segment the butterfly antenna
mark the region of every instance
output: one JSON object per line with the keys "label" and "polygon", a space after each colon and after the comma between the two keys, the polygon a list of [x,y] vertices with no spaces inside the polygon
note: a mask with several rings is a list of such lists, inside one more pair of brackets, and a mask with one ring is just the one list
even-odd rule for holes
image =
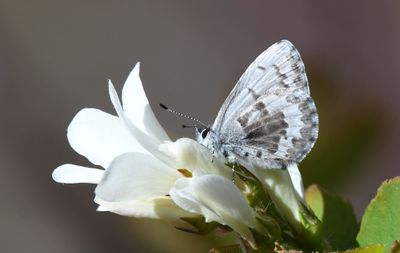
{"label": "butterfly antenna", "polygon": [[197,125],[186,125],[182,124],[182,128],[196,128],[199,126]]}
{"label": "butterfly antenna", "polygon": [[[167,111],[171,112],[181,117],[183,117],[194,121],[197,122],[203,126],[203,127],[207,128],[207,127],[204,123],[197,119],[191,116],[181,113],[169,108],[163,104],[159,103],[160,107]],[[198,127],[195,125],[196,126],[192,126],[182,125],[183,128],[190,127]]]}

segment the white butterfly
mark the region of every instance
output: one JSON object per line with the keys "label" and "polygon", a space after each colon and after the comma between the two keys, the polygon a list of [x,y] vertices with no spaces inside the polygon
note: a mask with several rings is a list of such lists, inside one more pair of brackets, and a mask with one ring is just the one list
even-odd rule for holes
{"label": "white butterfly", "polygon": [[305,68],[299,53],[293,45],[287,40],[283,40],[274,44],[257,57],[241,77],[223,104],[213,125],[209,127],[197,128],[196,138],[198,142],[211,149],[216,156],[222,156],[230,162],[237,163],[245,166],[255,166],[265,168],[279,168],[284,169],[291,164],[298,164],[309,152],[313,146],[318,136],[318,117],[315,104],[311,98]]}

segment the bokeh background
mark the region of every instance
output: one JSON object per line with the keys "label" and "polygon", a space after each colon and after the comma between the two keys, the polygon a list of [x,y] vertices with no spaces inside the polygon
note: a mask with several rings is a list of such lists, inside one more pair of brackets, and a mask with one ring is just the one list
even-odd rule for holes
{"label": "bokeh background", "polygon": [[261,52],[275,42],[284,38],[291,40],[301,53],[307,69],[312,93],[318,107],[320,118],[320,137],[314,149],[301,165],[306,184],[317,183],[345,197],[352,203],[359,218],[382,181],[400,174],[398,167],[400,138],[399,95],[400,49],[400,3],[396,1],[209,1],[187,1],[142,0],[118,1],[0,0],[0,252],[205,252],[210,245],[204,237],[184,233],[156,221],[140,220],[95,211],[96,205],[92,202],[94,187],[89,185],[62,185],[52,182],[51,173],[56,166],[66,162],[89,165],[88,161],[78,155],[69,147],[66,137],[66,128],[75,114],[83,107],[93,107],[114,113],[107,92],[107,78],[111,78],[119,90],[133,65],[138,61],[142,62],[141,76],[148,96],[156,115],[172,137],[192,136],[191,129],[180,129],[183,120],[161,110],[157,105],[161,102],[211,123],[225,98],[249,63]]}

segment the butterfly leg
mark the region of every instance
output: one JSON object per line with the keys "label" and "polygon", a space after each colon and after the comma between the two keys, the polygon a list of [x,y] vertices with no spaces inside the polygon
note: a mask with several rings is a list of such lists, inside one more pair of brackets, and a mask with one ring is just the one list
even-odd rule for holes
{"label": "butterfly leg", "polygon": [[214,161],[215,154],[215,150],[216,150],[214,145],[211,146],[212,156],[211,163],[215,162]]}
{"label": "butterfly leg", "polygon": [[234,159],[232,166],[232,170],[231,168],[232,174],[232,181],[235,185],[235,177],[236,173],[237,173],[235,168],[237,165],[236,159]]}
{"label": "butterfly leg", "polygon": [[241,179],[252,180],[254,180],[254,178],[248,175],[240,170],[237,170],[236,168],[241,166],[236,160],[236,158],[234,158],[232,164],[232,182],[235,183],[235,178],[237,175],[240,176]]}

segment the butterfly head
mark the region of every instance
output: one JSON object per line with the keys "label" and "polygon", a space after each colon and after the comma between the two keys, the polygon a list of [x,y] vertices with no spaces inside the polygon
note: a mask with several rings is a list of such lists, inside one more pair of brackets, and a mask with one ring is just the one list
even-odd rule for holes
{"label": "butterfly head", "polygon": [[196,137],[197,141],[201,143],[202,141],[206,139],[210,132],[210,127],[200,127],[196,126],[195,129],[196,129],[195,134],[196,132]]}
{"label": "butterfly head", "polygon": [[218,134],[209,127],[202,127],[196,126],[195,135],[196,133],[196,141],[208,148],[214,152],[214,150],[218,150],[218,147],[219,149],[221,143],[220,143]]}

